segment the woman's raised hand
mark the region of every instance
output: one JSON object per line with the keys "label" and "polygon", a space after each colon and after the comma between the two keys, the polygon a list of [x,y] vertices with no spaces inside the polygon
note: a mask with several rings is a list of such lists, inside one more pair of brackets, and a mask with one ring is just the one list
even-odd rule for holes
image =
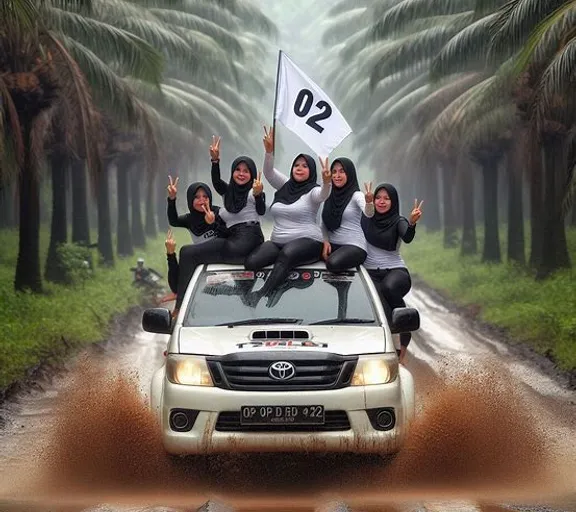
{"label": "woman's raised hand", "polygon": [[374,202],[374,195],[372,189],[372,182],[366,182],[368,183],[364,183],[365,191],[365,200],[367,204],[370,204]]}
{"label": "woman's raised hand", "polygon": [[418,222],[422,215],[422,207],[423,201],[421,201],[419,205],[417,199],[415,199],[414,206],[414,207],[410,215],[409,222],[411,225],[415,225]]}
{"label": "woman's raised hand", "polygon": [[266,126],[264,126],[264,130],[265,134],[263,140],[264,145],[266,154],[267,153],[273,153],[274,151],[274,128],[270,126],[269,130]]}
{"label": "woman's raised hand", "polygon": [[168,254],[174,254],[175,252],[176,246],[176,242],[173,237],[172,229],[168,229],[165,242],[166,252]]}
{"label": "woman's raised hand", "polygon": [[169,174],[169,185],[167,186],[168,196],[172,200],[176,199],[177,195],[177,189],[178,177],[173,181],[172,177]]}
{"label": "woman's raised hand", "polygon": [[215,221],[215,215],[208,205],[205,204],[201,206],[205,214],[205,222],[208,224],[213,224]]}
{"label": "woman's raised hand", "polygon": [[330,169],[328,157],[324,158],[326,159],[319,158],[322,170],[322,179],[323,183],[327,184],[331,182],[332,174]]}
{"label": "woman's raised hand", "polygon": [[253,181],[253,194],[255,197],[261,195],[263,191],[263,184],[261,180],[262,174],[261,170],[258,174],[257,178]]}
{"label": "woman's raised hand", "polygon": [[221,138],[214,135],[213,135],[212,139],[212,143],[209,148],[210,152],[211,159],[212,161],[216,161],[220,159],[220,146]]}

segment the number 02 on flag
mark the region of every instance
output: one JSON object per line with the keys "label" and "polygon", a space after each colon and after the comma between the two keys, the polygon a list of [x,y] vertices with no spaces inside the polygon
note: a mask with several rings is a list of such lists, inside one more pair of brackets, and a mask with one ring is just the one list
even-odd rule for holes
{"label": "number 02 on flag", "polygon": [[287,128],[297,135],[320,157],[327,157],[352,131],[345,119],[325,92],[304,73],[284,52],[280,51],[279,56],[274,115],[274,119],[279,121]]}

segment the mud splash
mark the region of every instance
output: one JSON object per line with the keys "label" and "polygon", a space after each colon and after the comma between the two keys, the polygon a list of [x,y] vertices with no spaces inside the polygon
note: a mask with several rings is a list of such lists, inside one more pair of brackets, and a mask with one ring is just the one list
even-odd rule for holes
{"label": "mud splash", "polygon": [[99,502],[108,501],[107,497],[129,496],[133,504],[168,503],[178,497],[178,502],[186,502],[186,496],[211,495],[234,497],[250,497],[268,500],[292,495],[300,497],[338,494],[343,496],[382,495],[382,501],[391,504],[396,498],[399,504],[427,494],[457,496],[489,501],[496,495],[516,495],[525,491],[546,493],[551,457],[544,429],[537,421],[539,414],[499,369],[466,370],[436,383],[426,391],[425,403],[416,420],[401,452],[395,458],[333,454],[248,454],[193,457],[175,462],[164,454],[157,425],[139,388],[138,377],[85,361],[80,365],[69,386],[62,392],[45,446],[37,454],[34,464],[41,464],[41,479],[24,484],[28,493],[66,493],[68,498],[88,494]]}

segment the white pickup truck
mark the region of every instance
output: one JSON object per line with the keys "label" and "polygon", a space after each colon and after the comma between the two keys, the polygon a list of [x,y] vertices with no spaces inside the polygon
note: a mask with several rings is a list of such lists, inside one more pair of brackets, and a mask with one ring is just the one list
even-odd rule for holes
{"label": "white pickup truck", "polygon": [[157,413],[166,452],[176,455],[253,451],[298,451],[392,453],[399,450],[415,410],[413,378],[409,371],[397,361],[397,333],[419,329],[419,312],[411,308],[395,309],[391,328],[372,282],[364,267],[337,274],[329,273],[322,262],[293,270],[284,284],[256,305],[247,300],[247,294],[261,287],[270,273],[270,268],[255,273],[233,265],[210,265],[197,267],[188,288],[178,317],[173,321],[167,309],[155,308],[144,311],[142,322],[145,331],[170,335],[164,366],[155,372],[151,385],[150,406]]}

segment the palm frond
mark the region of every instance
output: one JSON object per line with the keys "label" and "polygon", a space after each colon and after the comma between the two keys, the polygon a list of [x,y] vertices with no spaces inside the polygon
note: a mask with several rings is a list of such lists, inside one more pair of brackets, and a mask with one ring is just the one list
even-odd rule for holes
{"label": "palm frond", "polygon": [[38,4],[36,0],[12,0],[0,2],[0,19],[6,30],[18,30],[29,31],[35,28],[40,18],[38,8]]}
{"label": "palm frond", "polygon": [[62,41],[82,70],[93,92],[95,102],[102,109],[114,117],[117,122],[127,129],[133,127],[138,121],[138,110],[135,102],[134,92],[130,86],[96,55],[88,48],[72,38],[62,36]]}
{"label": "palm frond", "polygon": [[514,68],[514,74],[517,75],[526,69],[532,61],[541,62],[546,61],[553,57],[561,43],[561,38],[565,35],[573,28],[576,17],[576,2],[572,1],[555,11],[540,23],[532,32],[522,50],[517,56]]}
{"label": "palm frond", "polygon": [[571,101],[574,82],[574,74],[576,54],[576,39],[572,39],[560,50],[545,70],[537,88],[536,105],[539,120],[547,118],[547,114],[556,113],[554,117],[559,120],[561,119],[570,125],[574,123],[574,102]]}
{"label": "palm frond", "polygon": [[430,94],[431,88],[430,84],[426,84],[406,95],[391,108],[383,113],[378,109],[370,119],[369,122],[373,132],[378,133],[381,131],[388,131],[406,118],[411,109],[421,102],[425,98]]}
{"label": "palm frond", "polygon": [[213,22],[202,18],[197,15],[169,9],[158,9],[154,8],[149,11],[160,20],[169,25],[175,25],[186,29],[205,34],[218,42],[220,46],[229,52],[235,58],[243,58],[243,48],[237,36]]}
{"label": "palm frond", "polygon": [[385,77],[400,71],[410,66],[412,62],[434,57],[449,39],[455,35],[462,27],[455,26],[443,27],[433,27],[421,32],[416,33],[396,41],[379,61],[374,68],[371,75],[371,84],[374,85],[380,80]]}
{"label": "palm frond", "polygon": [[371,32],[371,36],[373,40],[378,40],[386,38],[401,31],[409,24],[415,20],[435,16],[460,13],[466,11],[473,11],[475,7],[475,0],[436,0],[432,2],[428,0],[403,0],[383,14],[383,15],[373,26]]}
{"label": "palm frond", "polygon": [[486,77],[479,73],[468,73],[466,74],[447,77],[446,84],[442,85],[422,101],[416,105],[410,114],[410,120],[414,125],[416,131],[421,131],[455,100],[472,87],[476,86],[479,83]]}
{"label": "palm frond", "polygon": [[60,74],[68,76],[62,82],[69,89],[64,91],[68,100],[76,102],[76,109],[80,127],[79,134],[79,143],[84,151],[88,168],[98,173],[101,169],[101,160],[99,138],[102,133],[100,123],[94,115],[95,111],[85,78],[78,64],[59,39],[51,34],[47,35],[56,54],[56,58],[61,58]]}
{"label": "palm frond", "polygon": [[125,73],[132,75],[136,78],[156,84],[160,84],[163,68],[162,55],[145,40],[128,31],[94,19],[87,18],[79,14],[51,8],[49,13],[53,30],[59,34],[65,34],[67,38],[72,38],[81,44],[90,47],[92,52],[104,59],[115,61],[121,66]]}
{"label": "palm frond", "polygon": [[367,8],[361,7],[343,13],[337,16],[325,20],[321,22],[320,26],[315,28],[323,31],[323,35],[321,41],[324,46],[329,46],[344,40],[353,35],[358,31],[363,29],[369,22],[366,18]]}
{"label": "palm frond", "polygon": [[492,145],[499,139],[509,139],[512,135],[513,130],[519,121],[516,115],[516,106],[509,104],[487,112],[476,121],[464,134],[462,138],[461,145],[463,151],[472,151]]}
{"label": "palm frond", "polygon": [[547,17],[565,4],[565,0],[511,0],[498,11],[499,15],[494,24],[494,34],[490,45],[489,58],[496,62],[514,55],[528,39],[533,30]]}
{"label": "palm frond", "polygon": [[437,80],[450,74],[461,71],[467,71],[473,68],[481,68],[485,61],[486,47],[490,41],[492,25],[499,14],[492,14],[476,21],[459,32],[446,43],[440,52],[432,62],[431,67],[431,79]]}
{"label": "palm frond", "polygon": [[328,10],[327,16],[331,18],[339,15],[348,11],[363,7],[367,7],[371,4],[371,0],[357,0],[353,2],[349,0],[340,0]]}
{"label": "palm frond", "polygon": [[[0,159],[3,163],[0,167],[0,177],[9,169],[21,166],[24,153],[24,143],[17,109],[15,105],[11,93],[1,76],[0,79]],[[10,132],[10,137],[7,136]]]}

